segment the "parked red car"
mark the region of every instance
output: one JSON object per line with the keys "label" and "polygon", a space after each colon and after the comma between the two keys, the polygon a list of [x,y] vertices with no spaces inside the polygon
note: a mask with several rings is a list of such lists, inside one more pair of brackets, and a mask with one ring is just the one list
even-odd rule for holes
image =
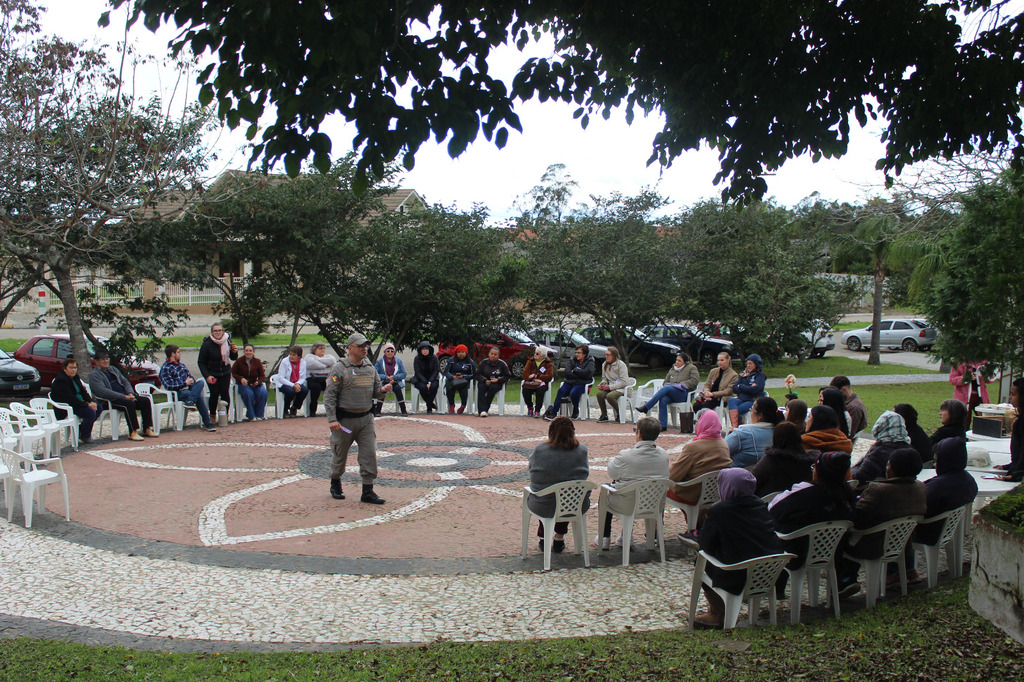
{"label": "parked red car", "polygon": [[[525,333],[514,330],[507,330],[497,333],[496,338],[489,338],[474,344],[470,353],[471,357],[477,362],[486,357],[492,347],[497,347],[500,353],[499,357],[507,363],[513,377],[521,378],[527,360],[532,354],[532,348],[538,345],[547,352],[556,352],[555,350],[541,344],[537,344]],[[455,354],[455,345],[440,344],[437,353],[440,363],[442,373],[448,361]]]}
{"label": "parked red car", "polygon": [[[41,385],[47,387],[51,385],[53,380],[62,369],[62,361],[73,354],[68,334],[34,335],[15,351],[14,358],[37,369],[41,377]],[[158,375],[159,367],[152,362],[134,359],[127,373],[127,377],[132,385],[145,382],[160,385]],[[95,367],[95,354],[92,342],[86,340],[92,366]],[[103,337],[96,337],[103,343],[107,340]]]}

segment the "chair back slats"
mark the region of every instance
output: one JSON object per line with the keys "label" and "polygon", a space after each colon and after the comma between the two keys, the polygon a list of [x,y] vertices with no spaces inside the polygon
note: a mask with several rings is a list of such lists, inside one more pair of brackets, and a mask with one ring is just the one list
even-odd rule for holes
{"label": "chair back slats", "polygon": [[575,517],[581,515],[584,500],[587,494],[596,485],[586,480],[570,481],[559,484],[555,492],[556,502],[555,519],[561,519]]}
{"label": "chair back slats", "polygon": [[885,536],[881,561],[896,561],[903,553],[906,545],[920,518],[916,516],[903,517],[890,521],[885,531]]}
{"label": "chair back slats", "polygon": [[747,579],[742,594],[745,600],[753,597],[767,595],[770,591],[774,592],[776,582],[783,568],[794,555],[785,553],[774,555],[769,555],[750,561],[747,570]]}

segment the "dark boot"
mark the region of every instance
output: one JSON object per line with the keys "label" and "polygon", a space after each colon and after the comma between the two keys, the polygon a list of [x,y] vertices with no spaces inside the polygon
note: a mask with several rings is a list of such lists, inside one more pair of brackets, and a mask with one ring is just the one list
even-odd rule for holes
{"label": "dark boot", "polygon": [[330,492],[331,496],[335,499],[341,500],[345,499],[345,495],[342,491],[342,487],[339,479],[330,479]]}
{"label": "dark boot", "polygon": [[399,403],[399,407],[402,415],[407,415],[406,405],[407,404],[403,401]]}
{"label": "dark boot", "polygon": [[382,413],[383,401],[376,401],[375,400],[373,410],[375,417],[380,417]]}
{"label": "dark boot", "polygon": [[376,495],[373,489],[373,484],[363,484],[362,491],[361,502],[373,504],[384,504],[385,500]]}

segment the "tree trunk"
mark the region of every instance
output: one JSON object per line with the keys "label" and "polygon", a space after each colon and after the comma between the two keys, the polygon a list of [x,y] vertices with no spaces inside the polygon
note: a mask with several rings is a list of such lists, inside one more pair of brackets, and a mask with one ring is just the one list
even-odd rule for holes
{"label": "tree trunk", "polygon": [[56,266],[51,263],[50,269],[57,283],[58,294],[64,306],[64,315],[68,330],[71,347],[78,366],[78,373],[83,382],[87,382],[92,369],[85,338],[84,330],[75,292],[70,269],[62,266]]}
{"label": "tree trunk", "polygon": [[877,255],[875,260],[874,279],[873,308],[871,341],[868,365],[880,365],[880,329],[883,307],[885,268],[882,258]]}

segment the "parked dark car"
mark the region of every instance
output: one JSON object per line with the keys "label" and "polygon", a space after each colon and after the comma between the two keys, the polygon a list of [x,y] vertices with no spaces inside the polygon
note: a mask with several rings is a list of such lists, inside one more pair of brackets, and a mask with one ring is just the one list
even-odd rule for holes
{"label": "parked dark car", "polygon": [[14,358],[4,351],[0,350],[0,395],[14,397],[30,397],[35,395],[39,392],[41,385],[41,377],[39,372],[34,368]]}
{"label": "parked dark car", "polygon": [[[73,354],[68,334],[34,335],[18,348],[13,357],[37,370],[41,376],[42,386],[50,386],[53,380],[62,369],[62,361]],[[158,366],[152,362],[138,359],[133,359],[126,375],[132,385],[145,382],[159,386]],[[86,339],[87,346],[92,366],[95,367],[95,353],[92,342]],[[102,344],[107,340],[103,337],[97,337]]]}
{"label": "parked dark car", "polygon": [[[554,349],[536,343],[525,333],[515,330],[504,330],[479,342],[474,343],[470,351],[470,355],[477,363],[486,357],[492,347],[498,348],[500,358],[508,364],[512,377],[521,378],[526,362],[531,355],[535,346],[540,345],[547,352],[555,352]],[[449,359],[455,355],[455,344],[440,344],[437,351],[441,369],[443,371]]]}
{"label": "parked dark car", "polygon": [[647,338],[678,346],[688,353],[692,359],[702,365],[714,365],[720,352],[727,352],[734,359],[739,357],[739,353],[735,349],[730,339],[719,336],[707,336],[700,333],[693,327],[686,325],[650,325],[642,330]]}
{"label": "parked dark car", "polygon": [[[642,332],[638,331],[631,344],[632,348],[629,358],[629,363],[644,364],[653,369],[659,369],[674,364],[676,357],[680,350],[678,345],[646,339]],[[601,328],[595,327],[588,327],[581,330],[580,334],[593,343],[608,346],[614,345],[610,334]]]}

